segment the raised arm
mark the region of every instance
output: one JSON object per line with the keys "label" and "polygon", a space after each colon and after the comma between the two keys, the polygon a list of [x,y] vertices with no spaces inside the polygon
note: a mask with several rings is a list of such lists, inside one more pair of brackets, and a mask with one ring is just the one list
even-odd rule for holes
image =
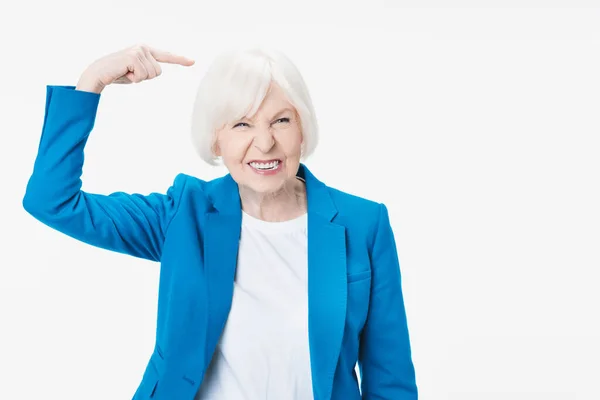
{"label": "raised arm", "polygon": [[398,255],[393,232],[390,223],[387,208],[381,203],[379,220],[371,253],[372,273],[372,286],[368,316],[361,336],[359,358],[361,378],[362,399],[367,400],[417,400],[418,396],[414,366],[412,361],[410,341],[402,290]]}
{"label": "raised arm", "polygon": [[[94,63],[82,76],[77,86],[47,86],[44,122],[38,152],[23,200],[23,207],[38,220],[51,227],[72,237],[95,246],[155,261],[160,260],[165,233],[172,218],[177,211],[178,197],[185,183],[183,175],[178,175],[173,184],[165,193],[152,193],[147,195],[116,192],[108,195],[87,193],[81,190],[82,184],[81,177],[84,159],[84,147],[93,128],[102,90],[110,83],[137,82],[160,75],[160,69],[147,73],[151,66],[157,65],[156,58],[152,64],[149,59],[132,61],[133,68],[126,63],[129,54],[135,54],[136,49],[112,54]],[[157,59],[171,56],[167,53],[157,53]]]}

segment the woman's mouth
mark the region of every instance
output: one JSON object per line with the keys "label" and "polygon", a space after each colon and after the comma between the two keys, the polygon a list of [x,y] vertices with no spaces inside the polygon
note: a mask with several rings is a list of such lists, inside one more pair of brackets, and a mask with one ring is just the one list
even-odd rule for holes
{"label": "woman's mouth", "polygon": [[282,164],[280,159],[274,159],[276,160],[271,160],[257,161],[259,160],[249,162],[248,165],[256,172],[262,174],[266,174],[273,173],[281,169]]}

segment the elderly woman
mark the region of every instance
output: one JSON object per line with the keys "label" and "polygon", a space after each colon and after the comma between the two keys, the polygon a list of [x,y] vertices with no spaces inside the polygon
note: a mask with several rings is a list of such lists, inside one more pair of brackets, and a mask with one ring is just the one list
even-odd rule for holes
{"label": "elderly woman", "polygon": [[[192,119],[193,142],[202,160],[211,164],[222,161],[230,173],[210,182],[180,173],[166,192],[143,195],[118,192],[106,195],[81,191],[85,142],[93,128],[102,90],[112,83],[137,83],[161,75],[160,62],[191,66],[195,61],[140,44],[97,59],[84,71],[76,86],[48,86],[44,122],[37,156],[23,201],[24,208],[41,222],[76,239],[98,247],[161,263],[156,341],[134,399],[179,400],[207,400],[266,399],[289,400],[418,399],[403,297],[397,250],[386,206],[330,187],[318,180],[302,162],[317,145],[317,124],[309,93],[297,68],[281,52],[256,49],[222,53],[210,67],[200,85]],[[355,371],[358,362],[360,382]]]}

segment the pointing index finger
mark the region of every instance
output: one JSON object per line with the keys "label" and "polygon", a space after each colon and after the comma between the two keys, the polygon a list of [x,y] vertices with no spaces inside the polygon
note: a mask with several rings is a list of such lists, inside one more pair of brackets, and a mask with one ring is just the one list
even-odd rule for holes
{"label": "pointing index finger", "polygon": [[183,57],[185,56],[176,55],[166,51],[151,48],[150,51],[151,55],[155,58],[155,60],[159,62],[173,64],[177,64],[185,66],[189,66],[194,65],[195,61],[189,58]]}

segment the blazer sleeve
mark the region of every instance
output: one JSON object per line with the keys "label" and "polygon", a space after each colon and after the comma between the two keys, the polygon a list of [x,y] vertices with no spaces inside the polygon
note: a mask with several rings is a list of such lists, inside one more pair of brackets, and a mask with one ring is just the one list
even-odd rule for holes
{"label": "blazer sleeve", "polygon": [[366,400],[416,400],[418,395],[406,316],[401,284],[400,268],[396,245],[386,206],[380,203],[379,219],[371,253],[372,279],[369,312],[361,336],[358,362],[361,376],[361,386],[362,398]]}
{"label": "blazer sleeve", "polygon": [[26,211],[43,223],[69,236],[94,246],[154,261],[159,261],[167,227],[177,208],[177,199],[183,185],[184,174],[179,174],[166,193],[151,193],[147,195],[116,192],[107,195],[88,193],[82,190],[81,178],[84,159],[84,147],[93,128],[101,94],[77,90],[72,86],[59,86],[47,85],[44,122],[37,155],[22,203]]}

